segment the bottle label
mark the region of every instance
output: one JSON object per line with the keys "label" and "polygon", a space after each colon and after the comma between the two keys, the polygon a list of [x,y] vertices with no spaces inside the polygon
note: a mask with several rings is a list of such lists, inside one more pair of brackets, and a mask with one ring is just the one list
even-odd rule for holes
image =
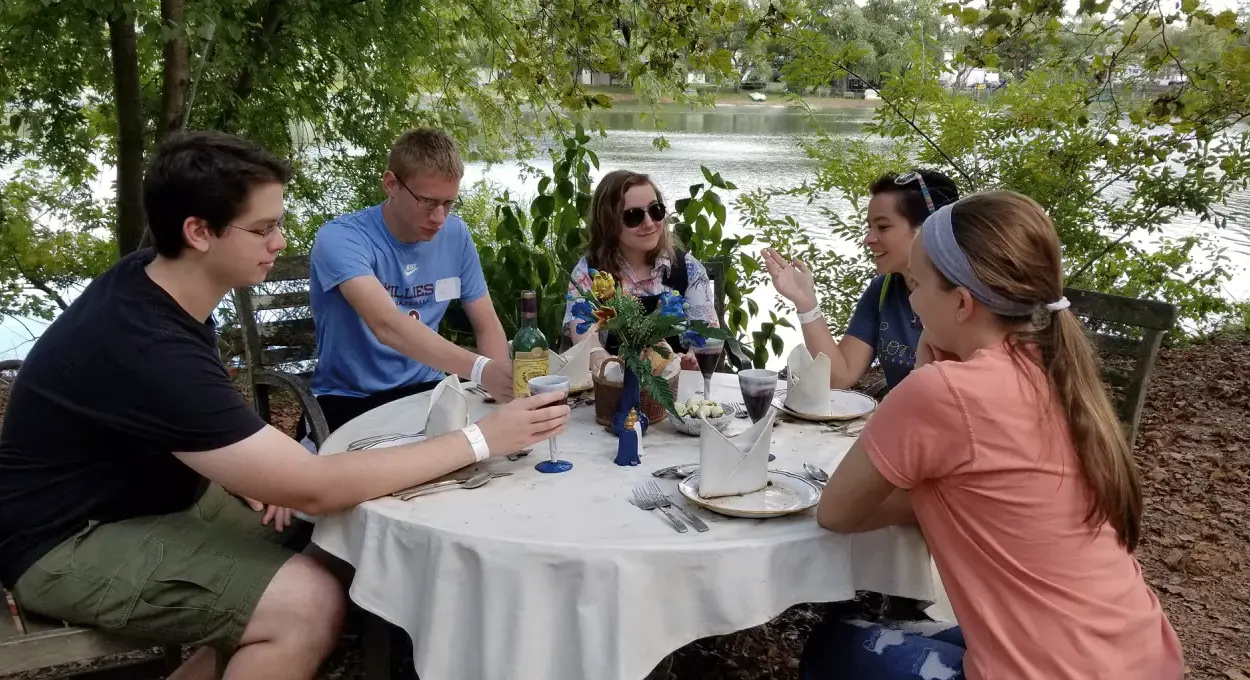
{"label": "bottle label", "polygon": [[530,396],[528,381],[532,378],[548,375],[549,363],[548,350],[539,348],[528,352],[519,352],[513,359],[514,385],[514,398],[521,398]]}

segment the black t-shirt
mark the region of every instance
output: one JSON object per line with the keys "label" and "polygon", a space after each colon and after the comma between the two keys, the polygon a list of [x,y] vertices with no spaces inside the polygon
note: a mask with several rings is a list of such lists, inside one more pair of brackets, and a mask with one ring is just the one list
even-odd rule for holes
{"label": "black t-shirt", "polygon": [[219,357],[213,324],[196,321],[143,270],[154,257],[152,250],[141,250],[122,259],[92,283],[45,331],[32,348],[14,382],[0,435],[0,580],[9,588],[39,558],[92,521],[108,522],[188,509],[206,489],[208,482],[170,452],[207,451],[231,445],[258,432],[265,425],[231,383]]}

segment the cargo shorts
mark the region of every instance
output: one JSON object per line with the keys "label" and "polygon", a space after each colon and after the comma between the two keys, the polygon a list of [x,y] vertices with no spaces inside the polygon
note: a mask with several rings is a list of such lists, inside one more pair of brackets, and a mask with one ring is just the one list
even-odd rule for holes
{"label": "cargo shorts", "polygon": [[282,532],[261,524],[262,515],[217,485],[211,485],[196,504],[186,511],[168,515],[140,517],[112,523],[93,523],[51,550],[20,576],[12,592],[20,606],[47,617],[153,642],[210,646],[227,655],[235,650],[264,590],[284,563],[308,542],[312,526],[297,519]]}

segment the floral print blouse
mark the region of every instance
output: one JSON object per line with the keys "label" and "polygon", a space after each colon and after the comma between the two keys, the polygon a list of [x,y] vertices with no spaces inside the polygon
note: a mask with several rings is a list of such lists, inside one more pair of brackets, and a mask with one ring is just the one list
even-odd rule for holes
{"label": "floral print blouse", "polygon": [[[688,282],[685,297],[688,304],[687,313],[689,318],[704,321],[715,328],[719,325],[712,295],[712,286],[705,267],[689,254],[685,255]],[[672,264],[669,257],[660,256],[646,277],[640,278],[628,263],[623,264],[620,277],[623,291],[636,296],[658,295],[672,289],[662,283]],[[584,290],[590,290],[591,278],[587,262],[584,256],[578,261],[570,275],[569,293],[576,296],[578,291],[574,284]],[[567,301],[563,325],[565,334],[569,334],[569,324],[575,320],[572,313],[573,300]]]}

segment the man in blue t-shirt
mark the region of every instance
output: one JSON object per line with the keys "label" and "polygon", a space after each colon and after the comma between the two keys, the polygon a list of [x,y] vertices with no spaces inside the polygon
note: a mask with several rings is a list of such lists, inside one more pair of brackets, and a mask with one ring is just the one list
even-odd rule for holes
{"label": "man in blue t-shirt", "polygon": [[[387,201],[332,220],[319,229],[311,254],[311,304],[316,330],[318,362],[310,384],[332,431],[354,417],[395,399],[430,389],[449,373],[477,381],[502,402],[512,397],[511,361],[506,337],[486,286],[476,248],[465,222],[450,213],[458,196],[464,166],[452,139],[443,131],[423,129],[405,132],[392,147],[383,180]],[[470,322],[481,357],[439,336],[439,324],[452,300],[459,300]]]}

